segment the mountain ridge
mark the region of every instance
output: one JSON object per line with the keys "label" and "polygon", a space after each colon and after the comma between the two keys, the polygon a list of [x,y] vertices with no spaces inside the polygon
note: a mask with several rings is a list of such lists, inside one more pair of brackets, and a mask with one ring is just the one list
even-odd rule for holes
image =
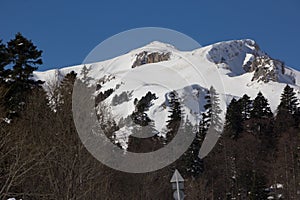
{"label": "mountain ridge", "polygon": [[[149,91],[156,96],[145,113],[148,117],[155,122],[154,127],[163,136],[166,129],[166,123],[170,109],[168,105],[168,95],[172,90],[177,92],[183,104],[183,110],[189,120],[196,125],[199,121],[198,116],[204,109],[204,97],[211,86],[215,87],[220,99],[220,106],[222,110],[221,117],[224,121],[226,108],[233,97],[239,98],[247,93],[253,100],[259,91],[269,100],[271,109],[275,113],[280,101],[280,96],[286,84],[290,84],[294,89],[298,97],[300,97],[300,72],[285,66],[283,62],[272,58],[262,51],[254,40],[244,39],[221,42],[190,51],[180,51],[171,45],[155,41],[143,47],[130,51],[126,54],[101,62],[51,70],[43,72],[34,72],[34,79],[45,81],[44,87],[47,91],[53,86],[58,84],[67,73],[75,71],[79,79],[83,79],[83,69],[85,65],[85,75],[90,78],[89,84],[99,86],[96,95],[102,95],[101,100],[108,105],[117,124],[128,118],[136,109],[136,100],[141,100]],[[124,124],[115,135],[125,149],[126,143],[132,129]]]}
{"label": "mountain ridge", "polygon": [[[125,55],[131,54],[131,56],[136,56],[140,53],[146,52],[149,53],[155,52],[158,53],[166,53],[187,52],[193,54],[198,51],[202,52],[208,50],[207,59],[217,64],[224,64],[226,60],[222,62],[222,59],[226,59],[224,57],[225,54],[228,57],[232,56],[233,52],[236,54],[236,48],[237,44],[243,47],[247,47],[253,51],[252,53],[261,57],[264,56],[271,58],[270,56],[261,50],[258,44],[254,40],[250,39],[241,39],[239,40],[231,40],[227,41],[219,42],[209,45],[190,51],[181,51],[172,45],[158,41],[154,41],[144,46],[132,50],[127,53],[108,60],[92,63],[91,64],[104,64],[104,66],[106,62],[112,61],[121,57]],[[52,73],[50,72],[53,70],[62,74],[73,70],[77,71],[79,70],[75,68],[83,67],[82,63],[81,65],[77,65],[58,69],[52,69],[44,71],[38,71],[34,72],[34,79],[41,78],[47,81],[47,80],[42,74],[46,72]],[[251,60],[251,56],[244,59],[243,68],[247,63],[247,61]],[[286,66],[284,67],[290,70],[297,71],[297,70]],[[232,50],[232,52],[227,52],[228,56],[224,51]],[[238,75],[242,75],[242,73],[234,73]],[[241,72],[250,72],[248,70],[247,70]],[[273,58],[272,58],[272,60],[278,60]],[[218,52],[216,54],[216,48]],[[246,51],[245,53],[250,53]],[[243,69],[238,69],[241,70]]]}
{"label": "mountain ridge", "polygon": [[[201,57],[206,61],[210,62],[218,70],[222,77],[226,76],[226,82],[231,80],[241,82],[247,86],[256,85],[257,91],[258,92],[260,86],[262,86],[261,82],[273,85],[278,83],[291,84],[299,93],[300,81],[300,72],[294,69],[284,65],[285,74],[280,73],[277,80],[273,80],[263,81],[263,79],[253,79],[255,70],[245,70],[246,64],[252,59],[250,53],[254,54],[260,58],[267,55],[266,60],[277,60],[270,57],[264,52],[260,48],[258,44],[254,40],[248,39],[243,39],[241,40],[233,40],[221,42],[206,46],[190,51],[180,51],[173,46],[162,42],[156,41],[144,46],[130,51],[126,54],[119,56],[115,58],[95,63],[84,64],[90,68],[89,73],[92,79],[99,80],[105,71],[113,73],[131,69],[139,53],[147,52],[148,53],[172,53],[167,60],[155,62],[160,64],[168,62],[173,66],[177,59],[175,54],[181,54],[180,56],[193,60],[196,58]],[[35,71],[33,74],[33,79],[45,81],[44,87],[47,88],[48,85],[61,81],[64,76],[71,71],[75,71],[80,78],[80,73],[84,65],[71,66],[59,69],[53,69],[45,71]],[[260,66],[265,67],[268,62],[262,62]],[[205,75],[206,71],[203,69],[198,69]],[[242,96],[233,92],[232,96]],[[235,57],[237,51],[239,55]],[[151,64],[151,62],[142,64]],[[240,47],[240,51],[236,50]],[[241,51],[246,48],[247,50]]]}

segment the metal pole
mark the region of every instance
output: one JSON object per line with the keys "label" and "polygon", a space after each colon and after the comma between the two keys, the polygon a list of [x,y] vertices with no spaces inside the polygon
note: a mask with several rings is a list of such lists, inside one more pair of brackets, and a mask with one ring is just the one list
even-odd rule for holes
{"label": "metal pole", "polygon": [[180,194],[179,189],[179,185],[177,173],[175,174],[176,178],[176,181],[177,193],[178,200],[180,200]]}

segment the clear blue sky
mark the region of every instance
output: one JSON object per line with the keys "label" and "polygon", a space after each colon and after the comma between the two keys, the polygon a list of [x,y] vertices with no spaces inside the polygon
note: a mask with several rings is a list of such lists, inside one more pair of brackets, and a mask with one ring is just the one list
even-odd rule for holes
{"label": "clear blue sky", "polygon": [[117,1],[111,0],[53,0],[49,1],[37,0],[0,0],[0,38],[6,41],[12,38],[16,32],[20,32],[26,37],[32,40],[43,52],[44,65],[39,69],[42,70],[80,64],[91,50],[102,41],[115,34],[129,29],[141,27],[161,27],[173,29],[188,35],[204,46],[218,41],[248,38],[256,40],[262,49],[273,57],[283,60],[288,65],[300,70],[300,38],[300,0],[254,0],[250,1],[234,0],[209,0],[205,1],[197,0],[173,1],[165,0],[121,0]]}

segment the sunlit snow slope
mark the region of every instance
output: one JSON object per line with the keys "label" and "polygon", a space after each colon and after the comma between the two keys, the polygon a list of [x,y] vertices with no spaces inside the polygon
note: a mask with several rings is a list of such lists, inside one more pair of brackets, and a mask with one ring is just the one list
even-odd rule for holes
{"label": "sunlit snow slope", "polygon": [[[183,105],[184,112],[190,120],[195,124],[198,120],[196,116],[203,111],[204,97],[208,89],[213,86],[219,95],[221,102],[220,106],[223,110],[222,117],[224,120],[224,114],[226,110],[226,106],[233,97],[240,97],[244,94],[248,94],[250,97],[254,98],[260,90],[268,100],[274,112],[280,101],[280,95],[286,84],[290,84],[295,90],[300,98],[300,72],[286,66],[280,61],[272,58],[262,51],[256,43],[252,40],[234,40],[236,41],[221,42],[187,52],[183,52],[170,45],[155,41],[143,47],[131,51],[124,55],[105,61],[85,65],[88,69],[88,75],[91,79],[90,84],[98,85],[100,89],[95,93],[99,94],[112,89],[113,91],[103,102],[110,106],[113,115],[117,123],[121,120],[129,116],[135,109],[134,99],[141,99],[149,91],[155,94],[157,98],[152,101],[152,104],[146,112],[150,119],[155,122],[155,128],[160,132],[166,128],[166,122],[169,114],[168,99],[168,94],[173,90],[177,92]],[[83,65],[76,66],[40,72],[34,72],[34,78],[45,81],[44,86],[47,91],[54,85],[60,82],[66,74],[72,71],[76,72],[79,78],[83,78]],[[120,132],[130,132],[130,127],[121,127]]]}

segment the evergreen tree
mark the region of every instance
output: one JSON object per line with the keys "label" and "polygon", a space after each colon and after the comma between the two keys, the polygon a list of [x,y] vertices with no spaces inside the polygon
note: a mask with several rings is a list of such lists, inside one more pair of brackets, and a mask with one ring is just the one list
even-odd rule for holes
{"label": "evergreen tree", "polygon": [[61,111],[65,110],[66,112],[66,108],[68,110],[72,110],[72,96],[73,88],[76,78],[77,74],[73,71],[69,72],[71,73],[66,74],[59,87],[58,92],[58,100],[55,102],[58,102],[57,109]]}
{"label": "evergreen tree", "polygon": [[[6,86],[7,90],[4,97],[5,106],[8,112],[7,117],[10,118],[17,115],[24,108],[25,104],[29,91],[32,91],[35,87],[39,87],[42,81],[35,81],[29,78],[32,76],[32,72],[37,69],[38,65],[42,64],[41,55],[42,51],[38,51],[37,49],[30,40],[28,40],[19,33],[18,33],[13,40],[10,40],[6,45],[0,44],[0,82]],[[5,80],[3,83],[3,78]],[[7,67],[7,69],[4,68]]]}
{"label": "evergreen tree", "polygon": [[55,113],[58,124],[61,127],[67,127],[62,130],[66,137],[73,135],[76,131],[74,124],[72,113],[72,96],[74,83],[76,79],[76,75],[78,75],[73,71],[69,72],[71,73],[66,74],[64,78],[58,88],[58,96],[55,98],[58,98],[56,102],[57,102],[57,105],[55,105]]}
{"label": "evergreen tree", "polygon": [[261,92],[259,92],[253,102],[253,108],[250,115],[250,118],[255,119],[269,118],[273,117],[273,114],[270,108],[268,101],[263,95]]}
{"label": "evergreen tree", "polygon": [[244,94],[243,97],[238,100],[238,101],[234,98],[233,98],[228,107],[225,119],[226,119],[225,124],[225,134],[231,137],[236,139],[239,135],[244,129],[244,123],[245,121],[250,119],[251,113],[253,108],[252,107],[252,102],[247,94]]}
{"label": "evergreen tree", "polygon": [[[126,151],[138,153],[144,153],[153,151],[158,150],[158,149],[163,147],[163,143],[159,140],[161,139],[157,136],[158,131],[155,128],[155,126],[154,121],[149,121],[151,122],[148,122],[147,126],[143,126],[137,125],[133,123],[130,125],[132,128],[130,136],[128,137],[128,141],[127,143],[128,147]],[[123,146],[117,144],[121,149],[122,147]],[[141,139],[140,137],[142,133],[143,137]],[[147,137],[143,138],[145,136]]]}
{"label": "evergreen tree", "polygon": [[212,85],[205,96],[206,102],[204,106],[205,112],[202,113],[202,119],[200,120],[198,132],[197,130],[195,138],[193,141],[187,153],[188,162],[187,166],[187,172],[195,178],[197,178],[202,171],[203,173],[203,160],[199,158],[199,152],[203,141],[205,137],[206,133],[210,126],[218,132],[222,133],[221,132],[221,127],[222,129],[220,114],[222,112],[219,106],[219,98],[215,90]]}
{"label": "evergreen tree", "polygon": [[296,94],[294,91],[295,90],[288,85],[287,84],[281,96],[281,101],[279,106],[278,107],[278,111],[282,110],[286,110],[289,113],[293,115],[297,112],[298,104],[299,104],[298,101]]}
{"label": "evergreen tree", "polygon": [[246,94],[244,94],[242,98],[238,100],[239,104],[240,104],[242,117],[243,121],[250,119],[251,112],[252,108],[252,100],[251,102],[250,97]]}
{"label": "evergreen tree", "polygon": [[14,39],[10,40],[7,44],[7,49],[9,57],[9,64],[13,65],[12,66],[12,69],[10,73],[11,78],[16,81],[28,81],[31,76],[32,76],[32,72],[38,68],[39,67],[37,66],[42,64],[42,58],[41,60],[42,51],[38,50],[36,46],[29,40],[24,37],[23,37],[21,33],[17,33]]}
{"label": "evergreen tree", "polygon": [[89,77],[88,74],[90,70],[90,66],[88,69],[86,66],[87,65],[84,65],[80,73],[80,75],[83,77],[81,78],[84,84],[88,84],[92,79],[93,81],[93,78]]}
{"label": "evergreen tree", "polygon": [[201,142],[201,144],[204,139],[206,135],[206,133],[208,129],[208,128],[205,124],[204,119],[202,118],[199,123],[198,135],[197,134],[196,137],[198,136],[199,143],[200,142]]}
{"label": "evergreen tree", "polygon": [[181,119],[181,105],[178,98],[178,93],[177,95],[176,91],[173,91],[169,93],[170,100],[169,104],[171,109],[170,113],[171,113],[168,117],[171,119],[168,121],[180,121]]}
{"label": "evergreen tree", "polygon": [[298,107],[298,100],[294,91],[289,85],[286,85],[282,94],[281,95],[281,101],[277,109],[276,121],[275,126],[275,131],[278,135],[279,134],[285,131],[290,127],[294,125],[297,125]]}
{"label": "evergreen tree", "polygon": [[148,111],[151,106],[153,105],[152,100],[158,99],[157,98],[155,94],[156,93],[151,93],[149,90],[145,96],[143,96],[139,101],[137,98],[134,100],[135,110],[131,115],[132,120],[137,124],[141,125],[142,126],[147,126],[152,120],[150,119],[145,111]]}
{"label": "evergreen tree", "polygon": [[207,130],[211,123],[211,114],[212,106],[210,90],[208,90],[206,95],[205,96],[206,104],[204,106],[204,110],[205,110],[202,114],[202,122],[203,122],[202,126],[204,126]]}
{"label": "evergreen tree", "polygon": [[178,95],[176,91],[173,91],[169,93],[169,95],[170,101],[169,99],[170,115],[167,117],[169,118],[167,121],[167,127],[169,130],[167,134],[167,141],[170,141],[174,135],[175,135],[177,130],[179,129],[182,117],[182,109]]}
{"label": "evergreen tree", "polygon": [[4,77],[5,79],[6,77],[7,76],[5,72],[6,72],[5,67],[7,66],[9,58],[8,59],[8,54],[7,50],[6,45],[2,43],[2,40],[0,40],[0,84]]}
{"label": "evergreen tree", "polygon": [[205,96],[206,102],[206,103],[204,106],[205,111],[202,114],[203,125],[208,129],[208,127],[212,124],[219,127],[221,119],[220,120],[220,116],[219,116],[222,111],[219,106],[220,102],[218,95],[216,92],[216,91],[212,85]]}
{"label": "evergreen tree", "polygon": [[271,110],[267,99],[263,96],[261,92],[260,91],[255,99],[254,98],[253,104],[253,108],[251,112],[251,115],[250,122],[248,125],[250,130],[260,139],[261,143],[261,147],[266,150],[265,153],[269,150],[274,150],[276,143],[276,137],[274,134],[274,121],[273,114]]}
{"label": "evergreen tree", "polygon": [[[210,126],[213,126],[214,130],[221,133],[222,125],[222,121],[220,117],[220,115],[222,112],[221,108],[220,107],[220,100],[216,91],[212,85],[209,91],[210,95],[210,107],[211,106],[208,111],[208,116],[210,116]],[[208,106],[209,104],[209,103],[207,104]]]}
{"label": "evergreen tree", "polygon": [[236,139],[243,129],[243,121],[241,103],[234,98],[233,98],[228,107],[225,119],[226,119],[225,126],[225,134],[232,138],[234,138]]}
{"label": "evergreen tree", "polygon": [[187,176],[191,176],[195,178],[197,178],[203,171],[203,160],[198,157],[199,151],[200,150],[203,139],[203,134],[196,130],[194,128],[190,121],[189,122],[188,117],[185,121],[184,125],[184,129],[182,131],[186,134],[190,134],[195,132],[196,131],[194,140],[193,141],[188,149],[184,155],[185,165],[184,170],[186,170]]}

